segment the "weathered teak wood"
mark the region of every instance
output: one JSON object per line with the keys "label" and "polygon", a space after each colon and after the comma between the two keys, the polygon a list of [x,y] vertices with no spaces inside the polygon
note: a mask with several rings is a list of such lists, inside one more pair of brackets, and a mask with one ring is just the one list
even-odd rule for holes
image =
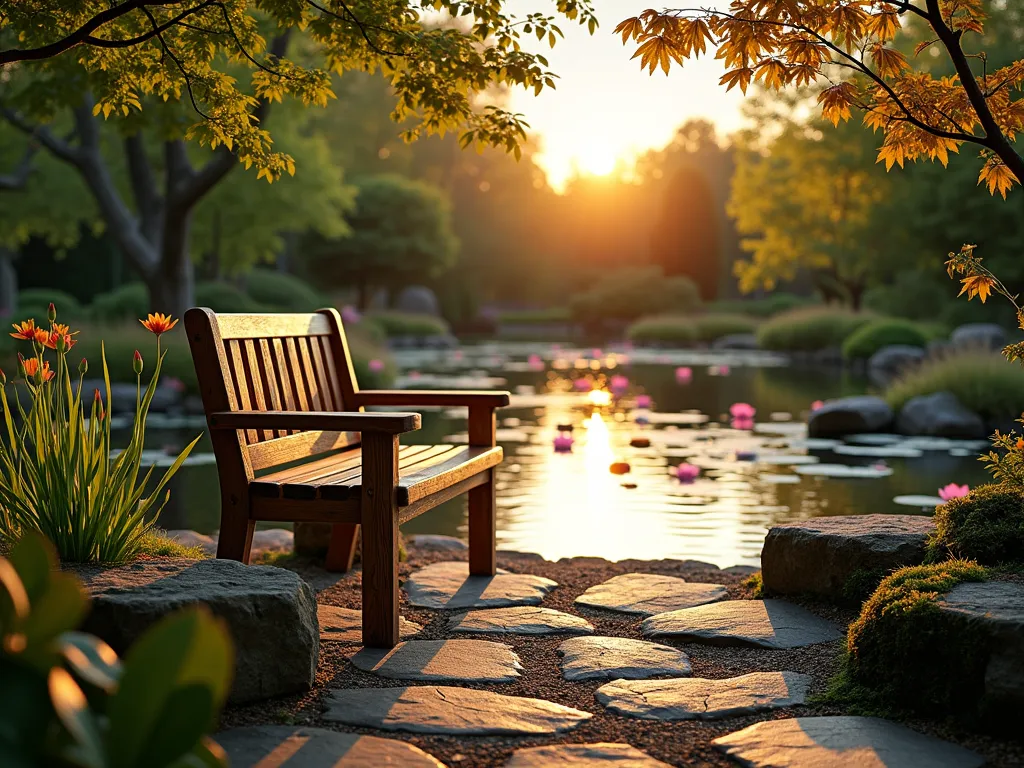
{"label": "weathered teak wood", "polygon": [[[494,469],[502,460],[502,449],[495,444],[495,409],[509,403],[507,392],[359,391],[339,313],[331,309],[309,314],[221,315],[198,307],[187,312],[185,322],[220,474],[222,511],[218,556],[248,562],[255,521],[326,522],[333,524],[327,567],[343,571],[351,567],[361,527],[363,571],[363,633],[366,646],[393,647],[398,641],[397,540],[399,524],[463,493],[469,493],[470,567],[473,574],[495,573]],[[469,445],[399,446],[399,435],[420,429],[419,413],[363,413],[364,406],[440,405],[469,407]]]}

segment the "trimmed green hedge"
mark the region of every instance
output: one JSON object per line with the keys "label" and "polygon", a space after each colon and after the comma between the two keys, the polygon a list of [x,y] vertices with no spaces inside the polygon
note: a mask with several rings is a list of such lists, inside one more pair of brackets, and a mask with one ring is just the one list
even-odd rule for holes
{"label": "trimmed green hedge", "polygon": [[987,421],[998,421],[1018,418],[1024,410],[1024,366],[1007,361],[1000,352],[973,349],[955,352],[940,358],[926,360],[922,365],[905,374],[889,386],[883,396],[896,411],[913,397],[947,391],[953,393],[962,405],[980,415]]}
{"label": "trimmed green hedge", "polygon": [[195,298],[197,306],[209,307],[216,312],[231,313],[256,313],[273,311],[273,309],[257,301],[237,287],[231,284],[219,282],[206,282],[196,285]]}
{"label": "trimmed green hedge", "polygon": [[378,326],[387,337],[395,337],[404,336],[421,337],[443,335],[449,333],[449,326],[443,319],[429,315],[399,312],[395,311],[375,311],[364,316],[361,324],[370,324]]}
{"label": "trimmed green hedge", "polygon": [[543,309],[519,310],[500,312],[497,317],[498,322],[505,324],[528,325],[564,324],[572,320],[571,310],[567,307],[551,307]]}
{"label": "trimmed green hedge", "polygon": [[1000,484],[986,484],[973,489],[967,496],[951,500],[937,507],[935,514],[936,534],[930,542],[930,556],[937,559],[949,555],[973,559],[984,565],[997,565],[1009,563],[1024,563],[1024,497],[1019,490]]}
{"label": "trimmed green hedge", "polygon": [[754,333],[759,325],[758,321],[748,316],[735,314],[716,313],[701,315],[693,318],[697,340],[705,342],[712,342],[725,336]]}
{"label": "trimmed green hedge", "polygon": [[760,326],[758,333],[758,343],[761,348],[778,351],[816,351],[833,347],[840,347],[846,339],[862,326],[875,319],[874,315],[853,312],[844,308],[828,307],[813,307],[788,311],[772,318]]}
{"label": "trimmed green hedge", "polygon": [[148,292],[145,285],[141,283],[128,283],[108,293],[100,294],[94,297],[89,309],[90,319],[102,323],[114,323],[122,321],[136,320],[147,316],[151,312]]}
{"label": "trimmed green hedge", "polygon": [[706,312],[735,314],[739,314],[762,318],[770,317],[797,308],[818,305],[819,301],[815,298],[786,293],[774,293],[763,298],[751,299],[719,300],[705,304]]}
{"label": "trimmed green hedge", "polygon": [[252,300],[272,310],[282,312],[311,312],[327,306],[328,302],[304,280],[289,274],[262,268],[255,268],[245,276],[245,291]]}
{"label": "trimmed green hedge", "polygon": [[20,321],[31,318],[35,320],[37,325],[47,326],[47,316],[49,303],[54,303],[58,313],[58,321],[66,323],[78,322],[83,319],[86,313],[84,308],[75,297],[63,291],[46,288],[30,288],[19,291],[17,299],[16,319]]}
{"label": "trimmed green hedge", "polygon": [[629,326],[626,333],[629,340],[638,344],[667,344],[679,346],[688,346],[694,343],[697,338],[696,328],[692,318],[681,315],[659,315],[640,319]]}
{"label": "trimmed green hedge", "polygon": [[843,357],[848,360],[867,359],[884,347],[892,345],[904,345],[925,348],[932,335],[918,324],[907,320],[891,318],[883,318],[866,323],[853,332],[844,342],[842,348]]}

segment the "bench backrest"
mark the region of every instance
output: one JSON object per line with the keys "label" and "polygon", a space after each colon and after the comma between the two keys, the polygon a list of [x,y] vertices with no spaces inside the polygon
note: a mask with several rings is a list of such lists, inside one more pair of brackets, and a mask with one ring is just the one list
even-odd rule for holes
{"label": "bench backrest", "polygon": [[[218,314],[207,308],[192,308],[185,313],[185,325],[206,413],[243,410],[344,411],[353,398],[357,384],[340,315],[332,308],[308,314]],[[232,464],[250,480],[256,471],[358,443],[358,435],[350,433],[286,430],[239,430],[224,439],[212,434],[218,465]]]}

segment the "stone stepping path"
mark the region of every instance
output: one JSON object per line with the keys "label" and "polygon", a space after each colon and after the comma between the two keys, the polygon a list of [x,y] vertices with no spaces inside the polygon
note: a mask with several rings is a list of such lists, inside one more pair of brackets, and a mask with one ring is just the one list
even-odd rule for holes
{"label": "stone stepping path", "polygon": [[642,679],[660,676],[689,676],[692,670],[687,654],[676,648],[639,640],[614,637],[576,637],[567,640],[559,646],[558,653],[561,657],[561,668],[564,679],[571,681],[591,680]]}
{"label": "stone stepping path", "polygon": [[691,583],[677,577],[652,574],[632,573],[616,576],[603,583],[591,587],[575,599],[576,604],[586,607],[647,616],[692,607],[725,599],[729,593],[723,585],[703,583]]}
{"label": "stone stepping path", "polygon": [[714,740],[711,744],[741,765],[750,768],[905,768],[976,768],[986,762],[980,755],[954,744],[922,734],[887,720],[863,717],[828,716],[775,720],[757,723],[744,729]]}
{"label": "stone stepping path", "polygon": [[454,632],[471,633],[537,635],[562,634],[582,635],[594,633],[594,627],[583,618],[552,609],[532,606],[518,606],[514,607],[471,611],[453,616],[449,620],[449,629]]}
{"label": "stone stepping path", "polygon": [[444,768],[444,764],[413,745],[402,741],[371,736],[338,732],[319,728],[262,725],[236,728],[216,734],[215,739],[227,752],[232,768],[268,768],[275,765],[284,768],[378,768],[389,765],[411,768]]}
{"label": "stone stepping path", "polygon": [[807,675],[791,672],[758,672],[737,677],[724,679],[685,678],[638,681],[617,680],[600,687],[595,694],[596,699],[611,712],[640,719],[665,721],[719,719],[804,704],[812,679]]}
{"label": "stone stepping path", "polygon": [[460,735],[532,735],[560,733],[574,729],[593,716],[589,713],[540,699],[509,696],[482,690],[443,686],[416,686],[394,688],[333,690],[326,697],[327,710],[323,715],[324,720],[348,725],[414,733]]}
{"label": "stone stepping path", "polygon": [[490,577],[469,575],[468,564],[464,562],[445,561],[429,565],[412,573],[404,584],[410,603],[415,606],[436,609],[490,608],[539,604],[545,595],[558,586],[556,582],[542,577],[525,574],[512,574],[499,568],[497,575]]}
{"label": "stone stepping path", "polygon": [[[334,606],[318,604],[317,611],[321,642],[336,642],[348,645],[362,645],[361,611],[357,609],[351,609]],[[399,622],[400,637],[404,639],[416,635],[424,628],[420,625],[400,617]]]}
{"label": "stone stepping path", "polygon": [[843,635],[837,626],[796,605],[780,600],[731,600],[698,607],[668,612],[645,619],[641,626],[643,634],[653,636],[670,636],[720,645],[750,646],[777,649],[795,648],[839,639]]}
{"label": "stone stepping path", "polygon": [[549,745],[517,750],[507,764],[505,768],[600,768],[606,766],[610,768],[670,768],[668,764],[653,758],[631,745],[622,743],[597,743],[593,744],[577,744]]}
{"label": "stone stepping path", "polygon": [[353,665],[362,670],[385,678],[429,682],[502,683],[515,681],[523,668],[517,654],[506,644],[470,639],[450,639],[446,640],[416,640],[401,642],[393,650],[363,648],[350,659]]}

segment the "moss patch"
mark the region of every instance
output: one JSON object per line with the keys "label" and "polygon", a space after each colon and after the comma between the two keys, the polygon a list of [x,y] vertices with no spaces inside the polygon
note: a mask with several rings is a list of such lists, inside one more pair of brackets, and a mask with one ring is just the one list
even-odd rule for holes
{"label": "moss patch", "polygon": [[949,555],[973,559],[984,565],[995,565],[1005,563],[1024,563],[1024,494],[1006,485],[989,484],[978,487],[964,497],[954,499],[938,507],[935,515],[936,533],[929,545],[929,559],[938,560]]}
{"label": "moss patch", "polygon": [[157,557],[168,557],[190,559],[205,559],[209,557],[201,546],[186,546],[168,537],[159,531],[152,531],[144,536],[139,554]]}
{"label": "moss patch", "polygon": [[745,579],[741,582],[742,586],[750,590],[750,597],[753,599],[762,599],[765,595],[762,572],[758,571]]}
{"label": "moss patch", "polygon": [[983,632],[964,618],[941,611],[936,602],[959,583],[986,580],[986,570],[973,561],[953,560],[941,563],[903,568],[884,579],[864,605],[858,619],[849,626],[845,671],[833,682],[832,699],[852,703],[859,702],[862,708],[875,710],[887,706],[927,715],[976,712],[984,689],[984,672],[989,653]]}
{"label": "moss patch", "polygon": [[883,569],[857,569],[850,574],[842,588],[842,598],[844,603],[854,606],[860,605],[873,594],[888,572]]}

